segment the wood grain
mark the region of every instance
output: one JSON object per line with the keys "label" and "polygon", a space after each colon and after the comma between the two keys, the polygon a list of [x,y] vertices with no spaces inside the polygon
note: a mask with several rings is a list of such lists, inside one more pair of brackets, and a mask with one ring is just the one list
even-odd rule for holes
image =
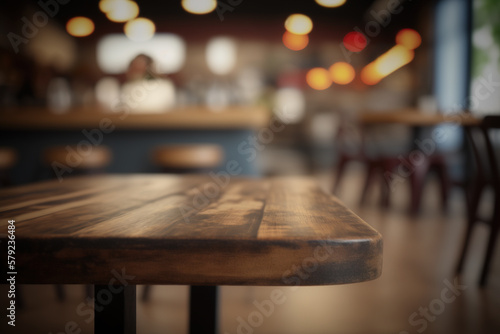
{"label": "wood grain", "polygon": [[432,113],[413,108],[408,108],[406,109],[388,110],[383,112],[377,111],[365,111],[358,115],[358,121],[363,124],[379,124],[390,123],[401,124],[411,126],[432,126],[446,123],[464,126],[472,126],[479,125],[482,119],[470,113],[464,113],[466,112],[452,114]]}
{"label": "wood grain", "polygon": [[[382,240],[380,234],[364,222],[334,197],[321,191],[315,180],[308,178],[277,178],[267,179],[233,178],[222,188],[213,178],[197,175],[113,175],[109,176],[79,177],[62,182],[54,181],[14,188],[0,191],[0,231],[7,231],[7,220],[16,219],[16,247],[18,283],[73,283],[106,284],[113,277],[112,270],[123,271],[135,278],[129,284],[243,285],[316,285],[350,283],[374,279],[380,275],[382,263]],[[3,243],[6,237],[0,233]]]}
{"label": "wood grain", "polygon": [[[87,107],[73,108],[62,114],[55,114],[44,108],[9,108],[0,112],[0,128],[12,130],[24,130],[28,129],[39,130],[60,130],[75,129],[80,131],[85,128],[93,128],[98,129],[103,126],[107,128],[112,126],[116,129],[246,129],[253,129],[267,126],[269,121],[269,113],[265,108],[236,106],[215,112],[203,107],[194,107],[178,108],[159,114],[112,113],[97,107]],[[101,123],[106,118],[105,125]]]}

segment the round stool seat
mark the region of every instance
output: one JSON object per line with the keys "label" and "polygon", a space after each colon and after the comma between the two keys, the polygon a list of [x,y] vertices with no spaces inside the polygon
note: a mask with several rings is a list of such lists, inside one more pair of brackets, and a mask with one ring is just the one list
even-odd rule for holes
{"label": "round stool seat", "polygon": [[51,147],[45,150],[43,154],[43,161],[49,165],[55,162],[77,169],[100,169],[106,167],[111,161],[112,154],[110,149],[104,146],[93,146],[91,151],[81,151],[75,146],[54,146],[56,147]]}
{"label": "round stool seat", "polygon": [[156,148],[153,152],[153,160],[156,165],[166,168],[187,169],[198,169],[213,168],[221,165],[224,158],[224,151],[219,145],[205,144],[187,144],[185,145],[169,145]]}
{"label": "round stool seat", "polygon": [[17,161],[17,154],[15,150],[10,148],[4,147],[0,147],[0,170],[5,170],[9,169],[14,166]]}

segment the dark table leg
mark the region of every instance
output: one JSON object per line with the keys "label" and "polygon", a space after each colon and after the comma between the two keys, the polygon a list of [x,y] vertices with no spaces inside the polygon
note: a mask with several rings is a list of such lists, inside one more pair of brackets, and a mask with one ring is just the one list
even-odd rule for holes
{"label": "dark table leg", "polygon": [[217,334],[217,302],[218,286],[190,286],[190,304],[189,327],[189,333],[192,334]]}
{"label": "dark table leg", "polygon": [[111,333],[122,334],[136,334],[136,285],[121,286],[95,285],[94,290],[95,319],[94,330],[94,334],[107,334]]}

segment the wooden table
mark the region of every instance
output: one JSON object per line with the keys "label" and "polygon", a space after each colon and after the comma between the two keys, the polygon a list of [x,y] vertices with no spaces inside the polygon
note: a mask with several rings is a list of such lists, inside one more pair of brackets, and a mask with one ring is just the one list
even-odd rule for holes
{"label": "wooden table", "polygon": [[[314,180],[307,178],[219,178],[191,175],[111,175],[92,177],[78,177],[61,182],[49,181],[0,191],[0,232],[7,233],[8,220],[15,220],[16,252],[16,283],[44,283],[95,284],[95,333],[135,333],[135,286],[139,284],[174,284],[191,285],[190,333],[216,333],[216,285],[270,285],[281,286],[343,284],[375,279],[380,275],[382,264],[382,237],[334,197],[323,192]],[[6,261],[1,260],[3,272],[14,271],[6,268]],[[3,234],[0,240],[4,246],[8,238]]]}
{"label": "wooden table", "polygon": [[463,112],[459,113],[448,114],[432,112],[428,112],[414,108],[404,108],[406,109],[389,110],[381,112],[377,111],[364,111],[358,115],[358,121],[362,124],[366,125],[373,124],[398,124],[412,126],[416,127],[421,126],[433,126],[447,123],[460,125],[463,126],[475,126],[480,124],[481,119],[470,113]]}

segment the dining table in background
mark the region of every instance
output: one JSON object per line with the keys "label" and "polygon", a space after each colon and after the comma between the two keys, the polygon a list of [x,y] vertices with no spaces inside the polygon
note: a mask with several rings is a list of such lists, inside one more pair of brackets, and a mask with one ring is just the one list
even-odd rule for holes
{"label": "dining table in background", "polygon": [[[314,179],[306,177],[244,178],[225,175],[217,178],[199,175],[130,175],[77,176],[61,182],[47,181],[0,190],[0,245],[6,245],[9,220],[15,221],[16,258],[16,284],[94,284],[95,333],[136,333],[135,302],[135,286],[145,284],[191,285],[189,333],[215,334],[217,329],[217,286],[227,285],[274,286],[308,286],[352,283],[373,280],[382,273],[382,236],[346,207],[335,197],[323,191]],[[1,270],[7,273],[6,261],[2,261]]]}

